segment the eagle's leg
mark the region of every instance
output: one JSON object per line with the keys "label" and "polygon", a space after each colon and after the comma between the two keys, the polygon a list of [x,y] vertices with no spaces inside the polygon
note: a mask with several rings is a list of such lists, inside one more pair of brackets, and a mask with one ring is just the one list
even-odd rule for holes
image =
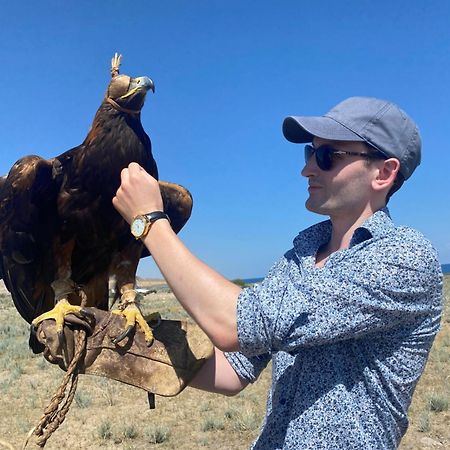
{"label": "eagle's leg", "polygon": [[[147,345],[151,345],[154,339],[152,329],[144,318],[140,309],[140,300],[141,296],[135,291],[133,284],[126,284],[121,289],[121,299],[117,309],[112,311],[112,313],[124,316],[126,319],[126,323],[124,332],[115,338],[114,343],[118,343],[126,337],[130,335],[137,324],[138,324],[144,334]],[[154,313],[152,319],[159,321],[160,319],[159,313]]]}
{"label": "eagle's leg", "polygon": [[[116,277],[116,292],[120,292],[121,296],[117,309],[113,309],[112,313],[124,316],[126,319],[125,331],[114,339],[114,343],[118,343],[126,337],[131,335],[137,324],[144,333],[146,342],[150,346],[154,341],[152,329],[144,318],[140,309],[140,304],[141,296],[135,291],[135,282],[137,267],[142,250],[142,244],[139,242],[133,242],[122,250],[116,257],[114,262],[112,271]],[[159,313],[154,313],[154,319],[158,322],[160,319]]]}
{"label": "eagle's leg", "polygon": [[74,245],[74,241],[72,240],[64,244],[55,243],[56,251],[55,251],[58,267],[56,280],[51,285],[55,295],[55,308],[40,315],[33,320],[31,325],[34,332],[43,320],[51,319],[55,320],[57,333],[60,338],[63,334],[64,318],[69,314],[74,314],[81,318],[85,318],[86,314],[83,308],[84,305],[78,306],[80,302],[79,290],[74,282],[71,278],[71,258]]}

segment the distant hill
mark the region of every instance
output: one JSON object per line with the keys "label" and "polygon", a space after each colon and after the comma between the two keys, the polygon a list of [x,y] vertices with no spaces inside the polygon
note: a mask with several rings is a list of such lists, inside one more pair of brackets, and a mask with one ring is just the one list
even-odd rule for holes
{"label": "distant hill", "polygon": [[450,264],[444,264],[443,263],[442,268],[443,273],[449,273],[450,275]]}

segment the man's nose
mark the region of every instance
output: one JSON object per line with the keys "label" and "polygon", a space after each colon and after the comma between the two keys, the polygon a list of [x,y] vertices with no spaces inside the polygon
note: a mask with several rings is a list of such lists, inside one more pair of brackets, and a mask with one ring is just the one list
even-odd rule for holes
{"label": "man's nose", "polygon": [[308,177],[316,175],[319,169],[317,165],[315,156],[313,154],[306,162],[302,170],[301,171],[301,175],[305,177]]}

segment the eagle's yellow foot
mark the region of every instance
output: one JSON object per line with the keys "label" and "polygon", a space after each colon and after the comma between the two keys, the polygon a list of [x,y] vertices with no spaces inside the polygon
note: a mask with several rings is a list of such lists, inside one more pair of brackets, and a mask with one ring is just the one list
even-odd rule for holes
{"label": "eagle's yellow foot", "polygon": [[[152,330],[143,316],[140,310],[136,292],[134,291],[126,291],[122,296],[121,302],[118,309],[111,311],[114,314],[124,316],[126,319],[125,331],[114,339],[113,343],[117,344],[131,334],[137,323],[144,334],[148,346],[152,345],[154,338]],[[160,317],[159,313],[153,313],[151,319],[152,321],[156,321],[158,323],[160,321]]]}
{"label": "eagle's yellow foot", "polygon": [[31,324],[32,330],[35,332],[42,321],[49,319],[55,320],[56,324],[56,330],[59,336],[62,336],[63,332],[64,322],[64,318],[69,314],[74,314],[79,317],[84,318],[86,317],[82,307],[75,305],[70,304],[66,299],[62,299],[56,303],[55,307],[51,310],[42,314],[33,320]]}

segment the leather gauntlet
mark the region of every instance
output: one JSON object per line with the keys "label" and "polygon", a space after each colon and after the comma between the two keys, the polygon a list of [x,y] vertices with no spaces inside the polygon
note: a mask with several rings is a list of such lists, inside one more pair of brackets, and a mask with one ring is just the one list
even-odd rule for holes
{"label": "leather gauntlet", "polygon": [[86,349],[79,365],[79,373],[103,376],[143,389],[148,392],[164,396],[174,396],[182,391],[207,359],[214,353],[213,345],[207,336],[196,324],[186,321],[162,320],[156,325],[150,322],[155,340],[149,348],[142,332],[138,330],[119,343],[114,345],[113,341],[125,328],[125,319],[118,315],[94,308],[85,308],[93,317],[87,322],[72,315],[67,316],[64,328],[64,338],[61,343],[58,338],[53,320],[45,320],[38,326],[37,339],[45,346],[44,358],[66,370],[73,357],[75,349],[75,336],[74,329],[82,327],[87,331]]}

